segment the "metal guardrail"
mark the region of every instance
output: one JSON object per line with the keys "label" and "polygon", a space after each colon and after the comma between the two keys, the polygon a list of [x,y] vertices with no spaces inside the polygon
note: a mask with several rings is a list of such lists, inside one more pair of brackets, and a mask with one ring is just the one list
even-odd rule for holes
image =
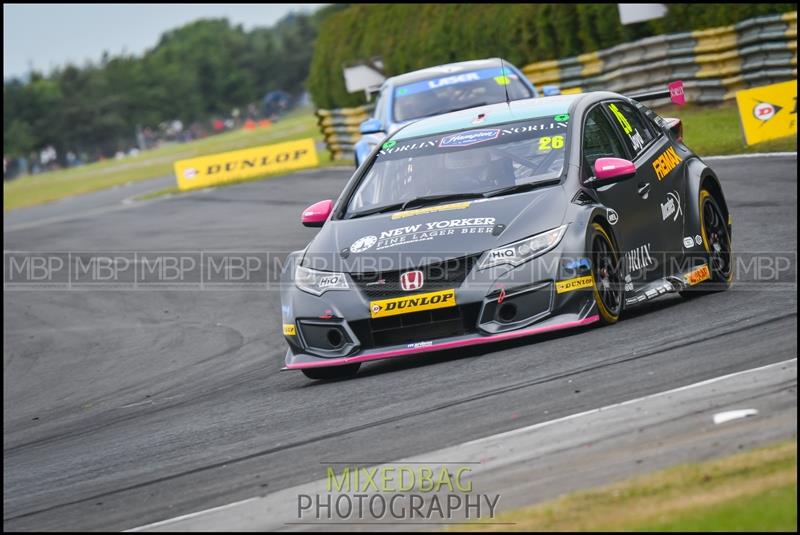
{"label": "metal guardrail", "polygon": [[[525,66],[522,71],[536,85],[557,84],[564,93],[600,90],[607,90],[624,93],[660,90],[668,81],[683,80],[687,102],[718,103],[735,98],[736,92],[742,89],[785,81],[797,78],[797,11],[781,14],[758,17],[725,27],[652,37],[618,45],[611,48],[569,58],[540,62]],[[368,118],[374,108],[374,103],[358,107],[316,111],[318,123],[333,160],[345,160],[354,158],[354,144],[360,137],[359,124]],[[649,103],[656,107],[670,103],[669,98]]]}
{"label": "metal guardrail", "polygon": [[331,154],[332,160],[343,160],[354,159],[354,145],[361,136],[359,128],[360,124],[371,116],[374,106],[374,102],[359,107],[328,110],[320,109],[315,112],[318,119],[318,124],[326,145]]}
{"label": "metal guardrail", "polygon": [[[797,11],[781,14],[758,17],[720,28],[651,37],[591,53],[563,59],[530,64],[521,69],[534,84],[557,84],[566,92],[609,90],[622,93],[655,90],[672,80],[683,80],[687,101],[705,103],[720,102],[733,99],[738,90],[797,78]],[[666,100],[653,102],[656,106],[670,103]]]}

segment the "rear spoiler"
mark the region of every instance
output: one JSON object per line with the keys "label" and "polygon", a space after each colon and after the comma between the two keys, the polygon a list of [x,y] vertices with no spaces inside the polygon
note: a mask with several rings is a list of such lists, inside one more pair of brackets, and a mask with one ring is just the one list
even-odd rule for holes
{"label": "rear spoiler", "polygon": [[676,81],[669,84],[666,89],[629,95],[629,98],[639,101],[654,100],[668,98],[675,104],[680,105],[685,105],[685,98],[683,82],[681,81]]}

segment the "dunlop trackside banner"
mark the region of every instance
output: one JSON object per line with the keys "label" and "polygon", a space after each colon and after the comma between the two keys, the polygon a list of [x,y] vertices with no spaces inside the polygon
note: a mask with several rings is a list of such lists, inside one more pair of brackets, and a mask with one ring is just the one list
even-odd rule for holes
{"label": "dunlop trackside banner", "polygon": [[313,138],[300,140],[194,158],[175,162],[174,166],[179,190],[185,190],[207,187],[228,182],[279,172],[317,166],[319,162]]}
{"label": "dunlop trackside banner", "polygon": [[747,145],[751,145],[769,140],[783,137],[796,136],[797,130],[797,80],[750,89],[738,91],[736,97],[743,131]]}

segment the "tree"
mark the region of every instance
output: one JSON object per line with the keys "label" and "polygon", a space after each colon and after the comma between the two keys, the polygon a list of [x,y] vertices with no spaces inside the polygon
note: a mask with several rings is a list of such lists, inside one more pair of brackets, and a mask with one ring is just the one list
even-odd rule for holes
{"label": "tree", "polygon": [[110,155],[135,143],[135,132],[137,125],[155,127],[163,122],[178,119],[188,123],[230,114],[233,108],[244,109],[250,103],[258,102],[268,91],[281,90],[297,96],[304,91],[315,40],[321,23],[328,16],[344,9],[348,5],[330,5],[310,14],[288,15],[269,28],[256,28],[248,32],[224,19],[199,20],[164,33],[155,47],[138,57],[130,55],[114,56],[104,52],[100,62],[80,68],[69,64],[48,74],[33,73],[27,83],[17,79],[4,82],[4,153],[12,157],[53,144],[62,157],[70,150]]}

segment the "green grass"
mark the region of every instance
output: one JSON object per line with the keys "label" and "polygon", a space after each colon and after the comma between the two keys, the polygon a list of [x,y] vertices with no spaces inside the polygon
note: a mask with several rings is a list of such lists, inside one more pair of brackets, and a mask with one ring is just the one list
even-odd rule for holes
{"label": "green grass", "polygon": [[[173,161],[204,155],[311,137],[318,141],[322,139],[313,112],[309,107],[294,111],[269,127],[250,130],[242,129],[183,144],[172,144],[119,160],[108,160],[79,167],[23,177],[4,183],[4,210],[41,204],[69,196],[103,189],[130,182],[140,181],[174,174]],[[330,164],[330,154],[324,149],[319,155],[321,165]]]}
{"label": "green grass", "polygon": [[764,492],[758,496],[734,499],[718,506],[714,506],[702,511],[687,512],[667,521],[641,525],[633,529],[637,531],[795,531],[796,525],[797,485],[784,485]]}
{"label": "green grass", "polygon": [[513,525],[483,525],[479,521],[464,527],[474,531],[508,530],[521,531],[797,531],[797,442],[791,441],[714,460],[683,465],[641,476],[600,488],[568,494],[549,502],[501,514],[484,522],[513,523]]}
{"label": "green grass", "polygon": [[710,106],[688,105],[681,107],[671,107],[657,109],[658,113],[663,117],[676,117],[682,119],[684,134],[684,142],[694,151],[701,156],[721,155],[744,153],[797,151],[797,136],[773,140],[750,146],[745,145],[736,104],[732,102],[717,106]]}

